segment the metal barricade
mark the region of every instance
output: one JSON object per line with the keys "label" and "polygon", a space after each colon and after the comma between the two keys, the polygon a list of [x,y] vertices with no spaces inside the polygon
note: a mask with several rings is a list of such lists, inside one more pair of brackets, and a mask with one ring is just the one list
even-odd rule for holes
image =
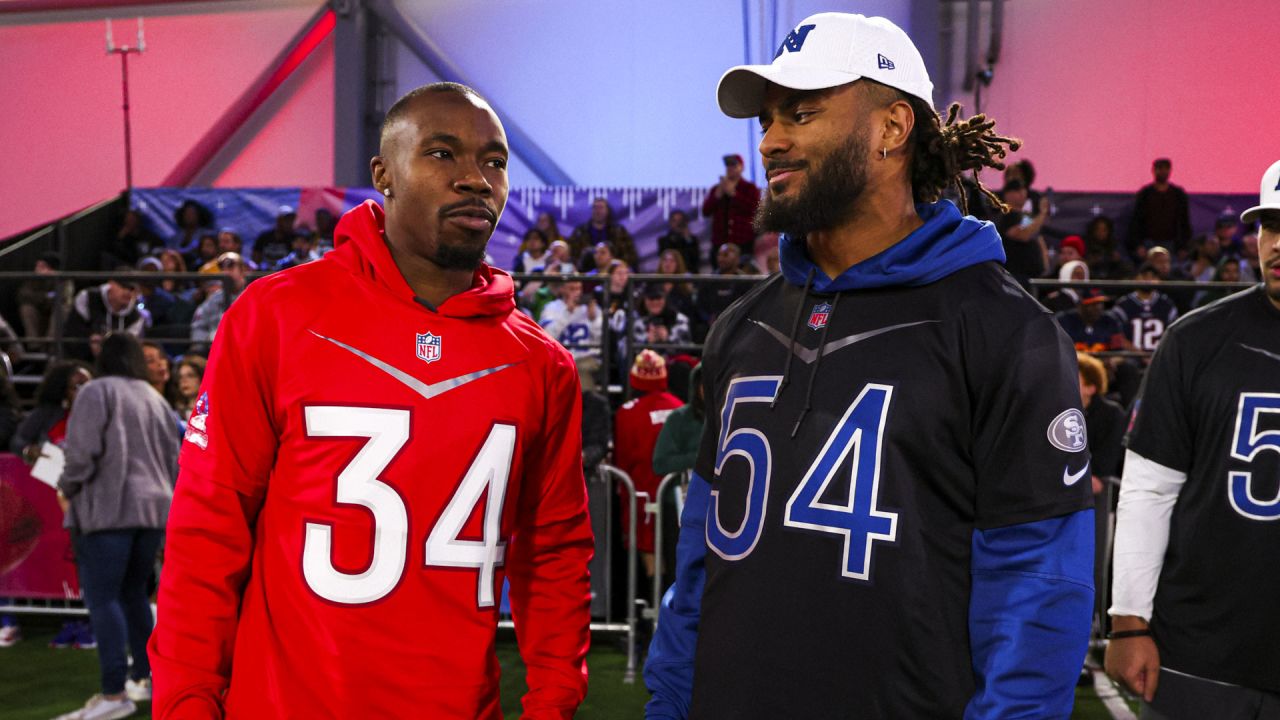
{"label": "metal barricade", "polygon": [[[654,550],[654,570],[652,596],[652,603],[643,616],[651,620],[656,628],[661,607],[661,602],[665,589],[662,585],[664,554],[663,498],[669,487],[683,487],[687,485],[688,471],[682,471],[665,475],[659,485],[652,501],[646,504],[645,511],[654,516],[655,533]],[[676,498],[679,507],[679,493]]]}
{"label": "metal barricade", "polygon": [[[628,530],[629,550],[627,554],[627,612],[625,624],[627,643],[627,664],[623,679],[624,684],[633,684],[635,680],[637,657],[636,641],[637,619],[636,611],[638,580],[638,556],[636,541],[639,496],[648,494],[637,492],[633,481],[627,473],[615,467],[603,463],[598,467],[602,477],[611,477],[626,488],[629,496],[627,513],[630,521]],[[611,489],[613,483],[606,483]],[[611,532],[607,540],[611,542]]]}

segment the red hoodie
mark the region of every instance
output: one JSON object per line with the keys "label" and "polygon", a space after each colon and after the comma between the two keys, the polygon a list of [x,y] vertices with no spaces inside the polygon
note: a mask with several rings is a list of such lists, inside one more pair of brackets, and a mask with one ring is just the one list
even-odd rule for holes
{"label": "red hoodie", "polygon": [[585,695],[589,615],[588,563],[593,549],[582,470],[578,379],[571,356],[514,307],[512,279],[501,271],[482,265],[471,287],[432,310],[416,301],[385,246],[382,208],[370,201],[345,214],[336,228],[336,249],[323,259],[256,281],[229,309],[219,328],[181,458],[181,470],[169,520],[157,624],[150,643],[156,718],[359,717],[499,718],[499,668],[493,651],[502,577],[510,579],[511,601],[527,672],[526,718],[570,718]]}

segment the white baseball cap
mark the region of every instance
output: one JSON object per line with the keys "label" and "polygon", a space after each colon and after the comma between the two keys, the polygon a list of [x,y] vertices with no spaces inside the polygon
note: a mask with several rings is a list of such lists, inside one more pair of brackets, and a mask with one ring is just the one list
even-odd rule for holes
{"label": "white baseball cap", "polygon": [[1249,208],[1241,214],[1241,221],[1246,224],[1254,223],[1258,219],[1258,215],[1265,210],[1280,210],[1280,160],[1270,166],[1263,176],[1260,189],[1260,201],[1259,205]]}
{"label": "white baseball cap", "polygon": [[737,118],[757,117],[760,113],[769,82],[797,90],[818,90],[843,85],[865,77],[924,100],[932,107],[932,84],[920,53],[904,31],[885,18],[842,13],[820,13],[804,19],[784,39],[770,65],[742,65],[730,69],[720,79],[717,92],[719,106],[726,115]]}

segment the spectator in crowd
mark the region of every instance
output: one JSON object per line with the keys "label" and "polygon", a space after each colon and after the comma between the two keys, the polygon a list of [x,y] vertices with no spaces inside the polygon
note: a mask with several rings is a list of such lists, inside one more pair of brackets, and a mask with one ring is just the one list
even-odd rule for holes
{"label": "spectator in crowd", "polygon": [[[1080,289],[1067,287],[1051,290],[1041,301],[1044,306],[1055,313],[1065,312],[1076,308],[1080,300]],[[1062,265],[1058,271],[1058,280],[1064,282],[1075,282],[1086,281],[1090,279],[1089,267],[1081,260],[1072,260]]]}
{"label": "spectator in crowd", "polygon": [[[698,293],[698,304],[702,317],[708,326],[714,323],[718,316],[736,300],[749,290],[751,284],[743,282],[703,284]],[[746,275],[740,267],[741,252],[738,247],[730,243],[724,243],[718,247],[716,255],[716,267],[712,274],[726,277]]]}
{"label": "spectator in crowd", "polygon": [[[293,206],[282,205],[278,208],[274,226],[269,230],[263,232],[254,241],[251,252],[251,258],[255,268],[274,268],[276,264],[291,252],[294,237],[296,233],[295,227],[297,216]],[[221,250],[225,253],[229,250]]]}
{"label": "spectator in crowd", "polygon": [[201,355],[189,354],[182,357],[177,366],[176,375],[176,382],[173,386],[173,391],[170,396],[173,409],[184,422],[188,421],[196,406],[207,360]]}
{"label": "spectator in crowd", "polygon": [[654,472],[660,476],[676,472],[692,471],[699,450],[703,429],[705,410],[705,399],[701,375],[702,367],[700,363],[692,369],[689,380],[691,398],[689,403],[678,408],[669,415],[655,446],[652,460]]}
{"label": "spectator in crowd", "polygon": [[596,243],[590,254],[583,256],[584,263],[580,266],[580,270],[586,273],[603,275],[608,273],[611,266],[617,259],[613,253],[612,247],[606,242]]}
{"label": "spectator in crowd", "polygon": [[523,240],[517,251],[516,258],[513,271],[519,273],[545,272],[551,257],[548,240],[544,232],[535,226],[525,232]]}
{"label": "spectator in crowd", "polygon": [[728,242],[738,247],[742,256],[750,257],[753,253],[755,236],[754,220],[760,201],[760,189],[742,176],[744,165],[742,156],[735,154],[723,156],[725,172],[707,194],[702,206],[702,214],[710,221],[712,246],[717,248]]}
{"label": "spectator in crowd", "polygon": [[764,274],[771,275],[781,272],[779,247],[775,246],[769,249],[765,255],[764,268]]}
{"label": "spectator in crowd", "polygon": [[671,250],[681,255],[684,267],[691,272],[698,272],[701,266],[701,258],[699,242],[698,238],[690,232],[688,215],[684,210],[674,209],[670,211],[668,222],[668,231],[657,239],[660,256]]}
{"label": "spectator in crowd", "polygon": [[[700,320],[696,297],[696,290],[690,282],[678,282],[673,280],[659,284],[666,293],[669,305],[690,318],[691,326],[699,325]],[[684,277],[690,274],[684,263],[685,259],[684,255],[675,249],[670,248],[661,252],[657,269],[657,274]]]}
{"label": "spectator in crowd", "polygon": [[[53,316],[56,309],[65,314],[74,299],[74,290],[71,281],[62,281],[60,289],[58,281],[50,278],[24,280],[18,289],[17,298],[19,309],[19,318],[24,336],[31,338],[46,337],[51,333]],[[61,270],[61,259],[55,252],[43,253],[36,261],[33,270],[37,275],[49,275]],[[27,349],[37,351],[45,346],[37,341],[28,341]]]}
{"label": "spectator in crowd", "polygon": [[601,243],[605,243],[609,248],[612,257],[626,261],[630,267],[637,267],[638,259],[633,239],[625,227],[616,221],[613,210],[605,198],[598,197],[593,200],[590,220],[575,228],[569,239],[571,254],[577,259],[580,270],[589,271],[594,264],[590,256]]}
{"label": "spectator in crowd", "polygon": [[[1215,268],[1211,283],[1237,283],[1241,281],[1241,262],[1232,256],[1221,260]],[[1238,288],[1230,287],[1218,287],[1212,289],[1199,291],[1193,303],[1195,307],[1199,308],[1224,298],[1238,291]]]}
{"label": "spectator in crowd", "polygon": [[1128,276],[1132,269],[1114,232],[1114,223],[1108,216],[1098,215],[1089,221],[1085,229],[1084,241],[1086,248],[1085,259],[1090,268],[1091,276],[1098,279],[1120,279]]}
{"label": "spectator in crowd", "polygon": [[201,233],[204,229],[212,227],[214,219],[212,212],[202,204],[190,199],[186,199],[175,212],[174,219],[177,230],[166,242],[166,246],[187,253],[198,244]]}
{"label": "spectator in crowd", "polygon": [[660,283],[648,283],[642,295],[642,307],[637,313],[632,325],[633,342],[638,346],[658,344],[686,344],[691,342],[690,322],[688,317],[670,305],[667,292]]}
{"label": "spectator in crowd", "polygon": [[1083,261],[1086,254],[1083,238],[1077,235],[1069,235],[1062,239],[1056,253],[1055,262],[1051,275],[1060,275],[1061,267],[1070,262]]}
{"label": "spectator in crowd", "polygon": [[1193,248],[1190,261],[1186,266],[1185,272],[1189,279],[1202,283],[1211,281],[1216,273],[1221,250],[1219,246],[1211,236],[1201,239]]}
{"label": "spectator in crowd", "polygon": [[1106,312],[1106,304],[1110,299],[1099,289],[1089,289],[1083,293],[1078,307],[1057,316],[1060,325],[1072,341],[1078,351],[1090,353],[1124,350],[1127,344],[1124,335],[1124,330],[1116,318]]}
{"label": "spectator in crowd", "polygon": [[135,710],[134,700],[150,700],[150,669],[147,647],[153,624],[149,589],[177,474],[180,437],[168,404],[148,386],[146,361],[139,340],[125,333],[112,333],[104,338],[98,360],[99,377],[83,386],[68,419],[64,471],[57,485],[66,516],[65,524],[71,531],[83,595],[97,637],[102,692],[89,699],[79,717],[124,717]]}
{"label": "spectator in crowd", "polygon": [[1011,209],[1019,211],[1029,216],[1034,216],[1039,208],[1042,196],[1040,192],[1034,189],[1036,175],[1034,167],[1030,160],[1024,159],[1015,162],[1009,163],[1005,169],[1003,175],[1005,185],[1016,181],[1026,189],[1025,198],[1019,198],[1023,201],[1015,206],[1002,196],[1003,201],[1010,205]]}
{"label": "spectator in crowd", "polygon": [[1080,393],[1084,415],[1090,455],[1090,472],[1095,505],[1095,586],[1098,590],[1095,595],[1095,605],[1099,617],[1104,617],[1108,599],[1106,591],[1110,558],[1108,541],[1115,508],[1115,493],[1106,493],[1106,484],[1119,479],[1123,454],[1123,442],[1127,419],[1125,410],[1107,397],[1108,377],[1106,368],[1101,361],[1085,353],[1078,353]]}
{"label": "spectator in crowd", "polygon": [[[1179,313],[1175,302],[1168,296],[1156,289],[1147,287],[1136,289],[1118,300],[1111,312],[1123,327],[1127,340],[1135,350],[1154,352],[1164,332],[1176,319]],[[1160,274],[1152,263],[1146,263],[1139,269],[1136,279],[1145,282],[1161,282]]]}
{"label": "spectator in crowd", "polygon": [[[631,477],[636,493],[646,493],[650,499],[654,498],[661,478],[655,474],[652,461],[659,434],[672,411],[682,405],[681,401],[667,391],[667,372],[665,359],[656,352],[646,349],[638,354],[632,366],[629,377],[631,387],[641,395],[622,405],[615,418],[614,453],[615,465]],[[652,578],[654,571],[654,526],[651,514],[645,513],[637,517],[638,524],[635,530],[635,546],[642,560],[646,577]],[[624,512],[621,516],[624,544],[630,548],[630,517]],[[619,491],[624,503],[628,500],[626,491],[620,486]]]}
{"label": "spectator in crowd", "polygon": [[572,353],[576,359],[589,356],[599,358],[603,324],[601,308],[593,293],[584,293],[581,281],[572,280],[561,283],[559,289],[559,299],[550,302],[543,308],[539,322],[543,329]]}
{"label": "spectator in crowd", "polygon": [[535,221],[535,227],[541,231],[546,239],[549,246],[557,241],[564,241],[567,246],[567,241],[560,232],[557,221],[551,213],[544,211],[538,214]]}
{"label": "spectator in crowd", "polygon": [[[1153,246],[1147,253],[1147,262],[1156,270],[1159,280],[1184,281],[1190,280],[1183,269],[1174,264],[1172,254],[1162,246]],[[1174,302],[1180,314],[1185,313],[1191,309],[1194,292],[1186,289],[1171,289],[1166,293]]]}
{"label": "spectator in crowd", "polygon": [[[163,283],[159,281],[138,281],[138,304],[149,316],[148,328],[168,324],[170,320],[170,314],[177,302],[177,298],[163,287]],[[159,258],[148,256],[139,261],[137,268],[138,272],[147,272],[158,273],[163,270],[163,263]]]}
{"label": "spectator in crowd", "polygon": [[[160,270],[165,273],[188,273],[188,267],[182,254],[175,250],[165,248],[157,256],[160,262]],[[165,279],[160,281],[159,286],[174,297],[189,300],[192,288],[191,282],[174,279]]]}
{"label": "spectator in crowd", "polygon": [[165,243],[145,226],[142,216],[137,210],[130,209],[125,212],[119,229],[106,243],[100,263],[101,268],[110,269],[122,264],[134,265],[142,258],[153,254],[166,247]]}
{"label": "spectator in crowd", "polygon": [[230,294],[222,281],[214,281],[207,283],[210,287],[206,298],[196,310],[191,323],[191,339],[198,347],[206,350],[213,339],[223,314],[247,284],[245,263],[239,254],[225,253],[218,258],[218,269],[230,276],[231,287]]}
{"label": "spectator in crowd", "polygon": [[1181,260],[1188,255],[1191,232],[1189,200],[1184,188],[1170,183],[1171,161],[1167,158],[1158,158],[1152,164],[1153,182],[1140,189],[1135,196],[1133,214],[1129,227],[1128,248],[1130,257],[1139,262],[1145,261],[1149,248],[1158,244],[1170,249]]}
{"label": "spectator in crowd", "polygon": [[1246,233],[1241,240],[1239,256],[1240,264],[1240,278],[1242,282],[1257,282],[1261,279],[1258,250],[1258,236],[1253,233]]}
{"label": "spectator in crowd", "polygon": [[316,248],[316,243],[313,236],[307,232],[298,231],[293,235],[290,253],[275,263],[274,270],[279,271],[295,267],[319,259],[320,255]]}
{"label": "spectator in crowd", "polygon": [[1238,258],[1241,250],[1240,243],[1237,234],[1239,227],[1237,218],[1232,215],[1221,215],[1215,221],[1214,229],[1209,239],[1218,246],[1218,255],[1219,259],[1232,258]]}
{"label": "spectator in crowd", "polygon": [[572,274],[578,271],[576,264],[573,260],[569,243],[561,238],[550,242],[548,252],[549,254],[547,272],[562,274]]}
{"label": "spectator in crowd", "polygon": [[8,444],[9,452],[22,456],[25,462],[32,465],[40,455],[42,446],[46,441],[60,446],[65,438],[67,416],[81,386],[93,379],[92,368],[83,362],[73,360],[56,363],[47,370],[35,394],[35,407],[22,421]]}
{"label": "spectator in crowd", "polygon": [[326,208],[318,208],[314,215],[314,237],[316,244],[316,252],[318,257],[322,257],[328,252],[334,250],[334,234],[336,223],[333,213]]}
{"label": "spectator in crowd", "polygon": [[1006,256],[1006,269],[1025,288],[1030,288],[1029,279],[1043,277],[1048,265],[1047,249],[1041,236],[1041,230],[1049,215],[1049,204],[1043,197],[1034,215],[1022,212],[1028,196],[1022,181],[1014,180],[1005,185],[1003,192],[1004,202],[1010,207],[1010,211],[1002,215],[996,224],[1003,243]]}
{"label": "spectator in crowd", "polygon": [[[104,284],[83,289],[75,297],[65,326],[65,337],[69,339],[68,355],[82,359],[94,358],[100,339],[109,332],[125,332],[137,338],[141,337],[150,321],[149,313],[138,304],[139,288],[135,280],[113,279]],[[120,267],[118,271],[125,273],[132,273],[134,268]]]}
{"label": "spectator in crowd", "polygon": [[209,231],[200,233],[197,246],[191,252],[183,253],[184,264],[188,267],[200,271],[206,264],[214,262],[219,254],[219,234]]}
{"label": "spectator in crowd", "polygon": [[163,397],[168,398],[170,391],[171,369],[171,359],[160,344],[150,341],[143,341],[142,346],[147,374],[146,381]]}

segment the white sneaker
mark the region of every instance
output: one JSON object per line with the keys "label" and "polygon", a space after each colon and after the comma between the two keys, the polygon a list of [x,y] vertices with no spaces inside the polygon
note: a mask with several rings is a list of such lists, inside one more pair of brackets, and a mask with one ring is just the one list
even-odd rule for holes
{"label": "white sneaker", "polygon": [[128,699],[134,702],[149,702],[152,698],[151,680],[147,678],[136,681],[130,678],[126,682],[125,689]]}
{"label": "white sneaker", "polygon": [[133,715],[137,709],[134,703],[128,699],[110,700],[100,694],[96,694],[88,700],[83,708],[60,716],[54,720],[115,720]]}
{"label": "white sneaker", "polygon": [[20,628],[16,625],[6,625],[0,628],[0,647],[10,647],[22,639]]}

